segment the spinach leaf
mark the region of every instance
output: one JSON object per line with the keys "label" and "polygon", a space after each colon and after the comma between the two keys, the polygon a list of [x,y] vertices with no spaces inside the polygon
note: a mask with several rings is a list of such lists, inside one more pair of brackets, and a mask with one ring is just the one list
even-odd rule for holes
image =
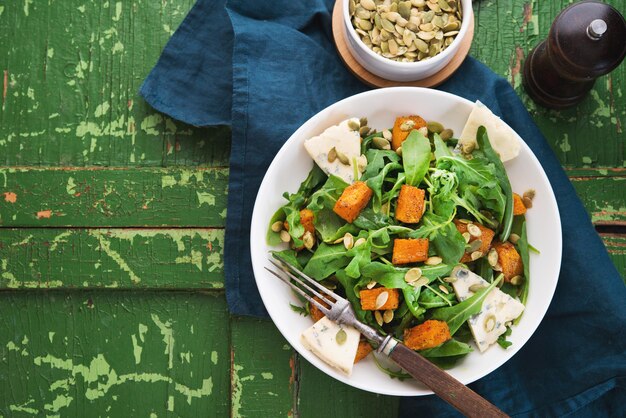
{"label": "spinach leaf", "polygon": [[399,192],[400,189],[403,184],[405,184],[405,176],[403,173],[399,173],[397,179],[396,179],[392,188],[382,196],[382,203],[385,204],[385,203],[390,201],[398,196]]}
{"label": "spinach leaf", "polygon": [[454,224],[441,216],[431,213],[423,216],[423,223],[425,227],[433,229],[429,236],[429,240],[437,251],[437,253],[443,260],[446,265],[457,265],[465,251],[465,240]]}
{"label": "spinach leaf", "polygon": [[348,185],[345,181],[338,177],[333,175],[330,175],[322,187],[312,194],[307,208],[315,212],[325,208],[332,210],[337,200],[341,195],[343,191]]}
{"label": "spinach leaf", "polygon": [[279,232],[275,232],[270,228],[275,222],[280,221],[285,221],[285,214],[281,206],[274,214],[271,218],[269,224],[268,229],[266,235],[266,241],[268,245],[273,246],[278,245],[282,243]]}
{"label": "spinach leaf", "polygon": [[421,355],[427,358],[434,358],[456,356],[464,355],[469,353],[473,351],[472,347],[464,342],[458,341],[455,339],[451,339],[436,347],[419,351]]}
{"label": "spinach leaf", "polygon": [[383,167],[391,162],[400,162],[400,157],[394,151],[373,149],[369,149],[365,154],[367,161],[367,165],[361,177],[361,181],[365,181],[379,174]]}
{"label": "spinach leaf", "polygon": [[314,222],[315,230],[320,234],[323,241],[326,242],[332,242],[345,234],[345,233],[338,235],[340,229],[346,226],[350,227],[350,232],[355,234],[359,231],[347,223],[337,215],[336,215],[332,209],[327,208],[323,208],[315,212],[315,217]]}
{"label": "spinach leaf", "polygon": [[413,186],[417,187],[421,182],[429,168],[431,155],[430,141],[417,130],[412,130],[405,141],[402,144],[402,154],[404,170],[407,184]]}
{"label": "spinach leaf", "polygon": [[430,309],[437,308],[445,306],[449,306],[457,301],[454,292],[447,294],[440,294],[447,300],[443,300],[441,296],[436,294],[431,290],[425,287],[421,293],[418,300],[420,305],[426,309]]}
{"label": "spinach leaf", "polygon": [[288,249],[281,251],[272,251],[270,252],[274,258],[287,264],[293,265],[299,269],[301,269],[303,264],[300,263],[297,257],[297,252],[292,249]]}
{"label": "spinach leaf", "polygon": [[347,251],[343,244],[329,245],[325,243],[321,243],[307,264],[304,268],[303,272],[309,276],[319,281],[326,278],[338,270],[343,268],[349,264],[350,260],[347,254]]}
{"label": "spinach leaf", "polygon": [[361,276],[361,268],[371,263],[371,243],[367,239],[368,233],[362,230],[361,233],[354,239],[366,238],[365,242],[350,249],[347,253],[347,255],[353,258],[345,269],[346,274],[350,277],[357,279]]}
{"label": "spinach leaf", "polygon": [[479,147],[482,151],[487,159],[495,166],[495,175],[501,188],[505,194],[506,202],[506,206],[501,223],[501,229],[500,240],[504,242],[508,240],[511,230],[513,219],[513,195],[511,186],[504,166],[499,156],[492,147],[489,140],[485,127],[481,126],[477,132],[477,142]]}
{"label": "spinach leaf", "polygon": [[411,313],[414,317],[419,319],[423,316],[426,311],[426,308],[420,306],[419,301],[419,297],[422,289],[421,287],[405,286],[402,290],[403,296]]}
{"label": "spinach leaf", "polygon": [[492,283],[488,287],[480,289],[470,297],[461,302],[456,305],[449,307],[439,308],[433,311],[432,319],[443,320],[449,325],[451,336],[472,316],[479,313],[481,310],[483,301],[495,286],[501,281],[503,276],[501,275]]}
{"label": "spinach leaf", "polygon": [[377,212],[370,208],[365,208],[353,222],[353,225],[360,229],[367,230],[377,230],[385,227],[391,224],[391,219],[387,215],[383,213]]}

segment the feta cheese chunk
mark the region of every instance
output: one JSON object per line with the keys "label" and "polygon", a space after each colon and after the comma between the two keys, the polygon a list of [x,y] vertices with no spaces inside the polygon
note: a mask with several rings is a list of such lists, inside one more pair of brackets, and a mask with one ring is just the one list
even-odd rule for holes
{"label": "feta cheese chunk", "polygon": [[[361,139],[358,131],[351,129],[349,125],[359,126],[359,118],[351,118],[345,120],[334,126],[329,127],[321,134],[305,140],[304,145],[306,150],[320,168],[328,175],[334,175],[342,179],[350,185],[355,181],[353,164],[357,161],[357,165],[361,174],[364,170],[364,164],[358,162],[365,157],[360,157]],[[342,163],[338,157],[332,162],[328,162],[328,153],[333,147],[348,158],[349,164]]]}
{"label": "feta cheese chunk", "polygon": [[459,138],[459,144],[463,146],[471,144],[477,148],[476,134],[478,129],[481,125],[485,127],[491,144],[493,148],[499,155],[503,162],[513,159],[519,154],[521,146],[513,131],[498,117],[491,112],[486,106],[479,101],[477,101],[467,121]]}
{"label": "feta cheese chunk", "polygon": [[[480,352],[484,352],[491,344],[495,343],[500,335],[506,332],[506,323],[515,319],[524,311],[524,305],[496,287],[488,294],[483,302],[481,311],[477,314],[472,316],[468,321],[470,328]],[[469,288],[474,285],[480,285],[489,286],[488,282],[477,275],[473,274],[469,274],[464,277],[457,277],[457,280],[451,284],[460,302],[470,297],[474,294]]]}
{"label": "feta cheese chunk", "polygon": [[[341,371],[349,376],[351,374],[360,338],[360,333],[355,328],[345,325],[339,325],[325,317],[324,317],[301,334],[301,341],[304,346],[322,360],[331,366]],[[345,341],[343,335],[337,340],[338,334],[345,334]]]}

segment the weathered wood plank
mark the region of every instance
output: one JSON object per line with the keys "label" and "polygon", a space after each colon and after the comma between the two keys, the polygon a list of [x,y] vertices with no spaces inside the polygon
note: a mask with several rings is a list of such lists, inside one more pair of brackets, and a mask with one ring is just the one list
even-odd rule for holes
{"label": "weathered wood plank", "polygon": [[223,128],[197,129],[163,116],[149,107],[137,94],[143,80],[157,60],[162,48],[194,2],[190,0],[162,2],[140,0],[132,2],[14,2],[3,2],[0,23],[0,165],[118,165],[201,165],[222,166],[228,163],[230,131]]}
{"label": "weathered wood plank", "polygon": [[69,416],[73,417],[96,416],[208,416],[221,418],[228,415],[229,401],[229,377],[228,316],[223,295],[180,292],[149,292],[136,294],[109,291],[79,292],[0,292],[0,416]]}
{"label": "weathered wood plank", "polygon": [[48,227],[52,226],[93,227],[171,226],[180,227],[223,227],[225,222],[228,170],[211,168],[168,168],[117,169],[92,167],[83,169],[72,168],[59,169],[9,168],[0,169],[0,226],[17,227]]}
{"label": "weathered wood plank", "polygon": [[299,374],[298,410],[301,417],[323,416],[353,418],[372,418],[397,417],[399,398],[395,397],[379,395],[353,388],[329,377],[320,371],[305,360],[299,357]]}
{"label": "weathered wood plank", "polygon": [[[623,138],[626,121],[626,99],[622,93],[626,80],[626,65],[622,65],[609,75],[599,79],[588,98],[582,103],[571,109],[558,112],[539,107],[524,93],[521,76],[524,60],[532,48],[547,36],[551,24],[560,11],[571,3],[569,0],[547,1],[509,0],[508,1],[474,2],[476,21],[475,39],[470,53],[499,74],[505,76],[515,88],[561,161],[566,167],[626,167],[626,149]],[[606,2],[621,10],[626,10],[626,0],[614,0]]]}
{"label": "weathered wood plank", "polygon": [[26,229],[0,229],[0,288],[97,288],[137,289],[148,288],[171,289],[192,289],[196,288],[223,289],[223,251],[224,229],[83,229],[31,228]]}
{"label": "weathered wood plank", "polygon": [[579,196],[585,205],[591,216],[592,221],[597,225],[626,225],[626,176],[622,177],[605,177],[601,178],[579,177],[572,178],[572,182]]}
{"label": "weathered wood plank", "polygon": [[295,354],[271,321],[239,317],[232,317],[231,322],[231,418],[281,417],[294,416],[293,412],[295,381]]}
{"label": "weathered wood plank", "polygon": [[626,235],[610,234],[600,234],[614,263],[624,282],[626,285]]}

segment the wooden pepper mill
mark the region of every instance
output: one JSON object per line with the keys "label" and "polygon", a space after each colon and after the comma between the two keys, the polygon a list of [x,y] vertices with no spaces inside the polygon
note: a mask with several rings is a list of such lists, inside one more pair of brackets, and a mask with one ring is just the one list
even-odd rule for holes
{"label": "wooden pepper mill", "polygon": [[621,14],[612,6],[596,1],[583,1],[571,5],[562,11],[552,24],[547,40],[543,41],[531,51],[524,64],[523,83],[530,97],[536,102],[548,108],[560,109],[572,106],[581,102],[594,85],[595,79],[610,72],[619,65],[626,55],[626,22]]}

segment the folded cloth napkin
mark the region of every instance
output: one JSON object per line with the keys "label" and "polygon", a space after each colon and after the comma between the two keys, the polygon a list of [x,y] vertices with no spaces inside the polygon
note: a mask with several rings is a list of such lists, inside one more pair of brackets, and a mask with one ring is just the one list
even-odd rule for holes
{"label": "folded cloth napkin", "polygon": [[[199,0],[167,45],[157,65],[144,82],[140,92],[153,107],[177,119],[196,125],[229,124],[232,128],[232,147],[225,251],[226,291],[229,308],[233,314],[266,316],[253,278],[249,250],[249,227],[255,195],[265,171],[278,149],[299,126],[318,111],[341,99],[368,89],[344,68],[334,48],[331,31],[332,0],[253,2],[249,1]],[[563,259],[559,283],[547,316],[529,342],[504,366],[470,386],[510,414],[522,416],[605,415],[626,416],[626,289],[565,173],[545,140],[509,84],[475,59],[467,58],[455,75],[439,88],[474,101],[478,99],[504,119],[525,140],[542,163],[557,197],[563,228]],[[402,399],[399,416],[454,416],[456,412],[434,396]]]}

